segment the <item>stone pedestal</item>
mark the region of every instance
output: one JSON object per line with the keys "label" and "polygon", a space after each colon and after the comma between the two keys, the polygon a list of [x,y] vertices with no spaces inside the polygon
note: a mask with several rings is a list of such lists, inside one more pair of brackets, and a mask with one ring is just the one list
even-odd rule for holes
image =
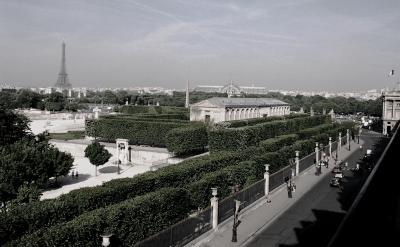
{"label": "stone pedestal", "polygon": [[129,152],[128,150],[129,146],[128,139],[116,139],[116,143],[117,153],[116,158],[117,156],[117,161],[119,161],[122,163],[120,164],[125,164],[129,163]]}
{"label": "stone pedestal", "polygon": [[210,199],[211,203],[212,213],[212,228],[215,230],[219,229],[218,228],[218,198],[216,197],[217,195],[217,188],[212,188],[212,193],[213,197]]}
{"label": "stone pedestal", "polygon": [[318,142],[316,142],[315,152],[316,158],[315,157],[316,161],[316,165],[320,164],[319,163],[319,151]]}
{"label": "stone pedestal", "polygon": [[329,137],[329,155],[331,158],[332,154],[332,137]]}
{"label": "stone pedestal", "polygon": [[268,197],[269,193],[269,175],[270,177],[269,170],[269,166],[267,163],[265,166],[264,180],[265,178],[265,189],[264,187],[265,192],[265,196]]}

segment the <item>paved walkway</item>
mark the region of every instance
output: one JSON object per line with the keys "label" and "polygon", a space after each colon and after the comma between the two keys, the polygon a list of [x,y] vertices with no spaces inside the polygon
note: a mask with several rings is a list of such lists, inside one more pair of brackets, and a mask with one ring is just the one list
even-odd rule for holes
{"label": "paved walkway", "polygon": [[[324,168],[320,176],[314,176],[315,169],[313,165],[294,179],[296,186],[296,190],[293,194],[293,198],[289,199],[285,185],[279,187],[270,193],[272,202],[267,204],[265,197],[242,211],[240,219],[243,222],[239,225],[238,230],[237,243],[231,243],[232,233],[232,217],[218,226],[220,228],[216,231],[211,231],[196,239],[187,245],[185,246],[199,246],[203,247],[208,246],[216,247],[233,246],[244,246],[253,240],[255,236],[266,228],[275,220],[288,209],[306,193],[328,174],[331,174],[331,170],[334,166],[332,158],[328,169]],[[354,152],[359,151],[358,147],[364,143],[361,139],[359,144],[352,142],[351,145],[351,151],[349,152],[346,145],[341,148],[338,155],[339,159],[343,160],[350,156]]]}

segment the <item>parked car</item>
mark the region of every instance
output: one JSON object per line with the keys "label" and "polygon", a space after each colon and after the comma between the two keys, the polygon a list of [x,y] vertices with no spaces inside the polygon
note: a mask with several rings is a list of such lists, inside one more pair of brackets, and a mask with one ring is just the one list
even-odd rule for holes
{"label": "parked car", "polygon": [[340,187],[340,182],[338,178],[333,178],[330,182],[330,186],[335,187]]}

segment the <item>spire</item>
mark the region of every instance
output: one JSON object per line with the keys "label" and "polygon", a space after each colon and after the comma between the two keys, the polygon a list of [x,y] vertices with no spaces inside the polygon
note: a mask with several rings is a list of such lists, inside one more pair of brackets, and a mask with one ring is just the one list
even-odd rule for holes
{"label": "spire", "polygon": [[187,80],[186,91],[186,95],[185,108],[189,108],[189,80]]}
{"label": "spire", "polygon": [[71,84],[69,82],[68,75],[66,72],[66,60],[65,51],[66,45],[64,41],[62,44],[62,51],[61,64],[60,71],[58,77],[57,84],[56,82],[55,87],[66,88],[71,88]]}

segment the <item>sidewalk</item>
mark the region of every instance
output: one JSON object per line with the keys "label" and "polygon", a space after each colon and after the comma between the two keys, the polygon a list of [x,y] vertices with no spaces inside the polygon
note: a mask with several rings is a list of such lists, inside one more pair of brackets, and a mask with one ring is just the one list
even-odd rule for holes
{"label": "sidewalk", "polygon": [[[217,231],[212,230],[204,234],[186,245],[187,246],[203,247],[208,246],[213,247],[244,246],[248,243],[260,232],[266,228],[276,219],[288,209],[300,198],[319,182],[324,177],[330,174],[334,166],[334,161],[330,158],[329,169],[323,168],[320,176],[315,175],[315,168],[313,165],[298,176],[293,179],[296,185],[296,190],[293,194],[293,198],[289,199],[286,188],[286,183],[270,192],[271,203],[267,203],[265,197],[262,198],[247,208],[243,209],[239,218],[242,222],[239,226],[237,236],[238,242],[235,243],[231,242],[232,234],[232,217],[219,225]],[[359,144],[351,141],[351,151],[349,152],[346,145],[342,146],[342,147],[338,154],[339,160],[344,160],[353,153],[358,151],[359,146],[365,144],[361,139]]]}

